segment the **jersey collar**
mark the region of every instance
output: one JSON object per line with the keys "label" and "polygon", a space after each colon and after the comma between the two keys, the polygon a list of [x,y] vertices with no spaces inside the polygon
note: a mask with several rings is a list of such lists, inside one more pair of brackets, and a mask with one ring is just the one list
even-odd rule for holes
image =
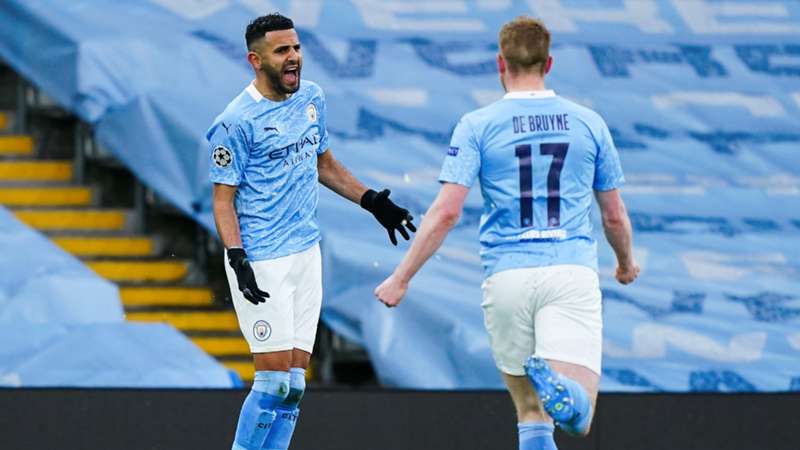
{"label": "jersey collar", "polygon": [[[261,94],[255,86],[254,84],[255,80],[247,86],[245,90],[251,97],[256,103],[266,100],[272,102],[274,102]],[[290,94],[287,100],[293,96],[295,94]]]}
{"label": "jersey collar", "polygon": [[535,99],[555,97],[556,93],[552,90],[535,90],[533,91],[515,91],[506,93],[503,98],[506,99]]}
{"label": "jersey collar", "polygon": [[265,98],[258,90],[253,83],[252,81],[246,88],[245,90],[252,98],[255,102],[259,102],[265,99]]}

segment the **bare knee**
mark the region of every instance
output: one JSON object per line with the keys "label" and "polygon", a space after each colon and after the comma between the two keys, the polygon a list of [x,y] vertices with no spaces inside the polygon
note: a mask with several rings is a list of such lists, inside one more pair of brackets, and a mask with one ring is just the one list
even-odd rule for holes
{"label": "bare knee", "polygon": [[255,353],[253,354],[255,370],[258,371],[279,371],[288,372],[291,364],[291,351],[276,351],[278,352]]}
{"label": "bare knee", "polygon": [[290,363],[291,367],[307,369],[310,363],[310,359],[311,355],[310,353],[300,349],[294,348],[291,353],[291,361]]}

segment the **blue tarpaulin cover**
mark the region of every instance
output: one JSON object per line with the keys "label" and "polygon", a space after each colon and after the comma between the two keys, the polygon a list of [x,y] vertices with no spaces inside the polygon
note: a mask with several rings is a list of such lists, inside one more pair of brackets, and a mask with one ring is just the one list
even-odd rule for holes
{"label": "blue tarpaulin cover", "polygon": [[222,366],[171,326],[160,324],[137,324],[126,322],[117,287],[97,275],[81,262],[65,252],[45,237],[22,224],[6,208],[0,208],[0,264],[0,387],[197,387],[220,388],[231,387],[238,381]]}
{"label": "blue tarpaulin cover", "polygon": [[[0,56],[64,106],[94,125],[97,138],[151,188],[212,230],[207,148],[202,135],[213,119],[254,76],[245,59],[244,27],[255,16],[278,9],[295,19],[305,57],[303,76],[320,84],[327,94],[333,152],[369,186],[390,188],[397,203],[408,206],[419,219],[439,189],[436,179],[452,129],[461,115],[501,97],[495,66],[497,30],[502,23],[522,13],[543,18],[553,33],[554,68],[547,82],[556,92],[601,112],[611,128],[629,181],[623,190],[635,231],[635,251],[644,271],[635,284],[624,288],[613,281],[614,259],[608,245],[601,245],[600,256],[605,318],[604,391],[780,391],[800,389],[800,51],[800,2],[674,1],[471,0],[442,2],[201,0],[89,0],[70,2],[8,0],[0,4]],[[430,263],[417,275],[402,306],[390,311],[372,299],[372,289],[393,269],[406,247],[392,248],[372,217],[329,192],[323,192],[320,209],[325,259],[325,319],[335,330],[367,348],[381,381],[389,385],[424,388],[500,388],[481,318],[477,227],[481,206],[478,189],[472,189],[463,219]]]}

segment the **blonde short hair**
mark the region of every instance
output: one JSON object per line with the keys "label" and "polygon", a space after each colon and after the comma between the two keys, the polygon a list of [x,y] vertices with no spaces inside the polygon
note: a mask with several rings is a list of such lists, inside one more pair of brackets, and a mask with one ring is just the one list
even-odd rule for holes
{"label": "blonde short hair", "polygon": [[505,24],[501,29],[499,35],[500,52],[507,63],[508,68],[512,73],[527,72],[537,69],[544,74],[545,64],[549,57],[549,51],[551,36],[542,21],[525,16],[520,16]]}

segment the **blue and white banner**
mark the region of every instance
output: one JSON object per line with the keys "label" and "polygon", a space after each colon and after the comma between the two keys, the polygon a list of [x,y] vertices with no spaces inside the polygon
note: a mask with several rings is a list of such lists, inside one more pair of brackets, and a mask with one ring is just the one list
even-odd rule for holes
{"label": "blue and white banner", "polygon": [[[20,323],[44,325],[65,324],[78,325],[119,323],[125,320],[117,286],[99,276],[79,260],[54,244],[46,237],[26,226],[4,207],[0,207],[0,251],[3,256],[0,260],[0,328],[5,328],[11,324]],[[12,342],[7,339],[4,344]]]}
{"label": "blue and white banner", "polygon": [[[255,16],[278,10],[294,18],[306,56],[303,76],[318,82],[327,93],[333,152],[370,186],[392,188],[392,198],[422,215],[439,188],[436,179],[452,128],[462,114],[500,98],[502,93],[495,73],[496,35],[502,23],[522,13],[542,18],[552,30],[554,66],[547,87],[603,114],[612,129],[629,183],[622,189],[634,224],[636,252],[644,268],[637,283],[625,288],[613,282],[613,256],[607,245],[601,248],[602,283],[605,294],[605,344],[603,390],[734,391],[782,391],[800,388],[800,60],[800,3],[792,1],[639,0],[621,1],[517,0],[376,1],[148,0],[53,2],[38,0],[8,0],[0,5],[0,56],[69,109],[94,124],[98,139],[159,194],[213,230],[204,132],[214,117],[254,77],[245,59],[244,27]],[[481,388],[502,386],[491,359],[479,309],[481,273],[477,252],[477,222],[482,204],[474,188],[461,223],[414,281],[404,304],[392,311],[373,301],[372,290],[392,269],[406,247],[392,249],[371,217],[325,191],[320,208],[326,266],[324,319],[339,332],[367,347],[381,381],[390,385],[425,388]]]}
{"label": "blue and white banner", "polygon": [[227,388],[242,384],[238,378],[173,327],[165,324],[126,323],[117,286],[99,276],[80,261],[57,246],[47,238],[18,221],[11,212],[0,206],[0,291],[0,387],[124,387]]}

